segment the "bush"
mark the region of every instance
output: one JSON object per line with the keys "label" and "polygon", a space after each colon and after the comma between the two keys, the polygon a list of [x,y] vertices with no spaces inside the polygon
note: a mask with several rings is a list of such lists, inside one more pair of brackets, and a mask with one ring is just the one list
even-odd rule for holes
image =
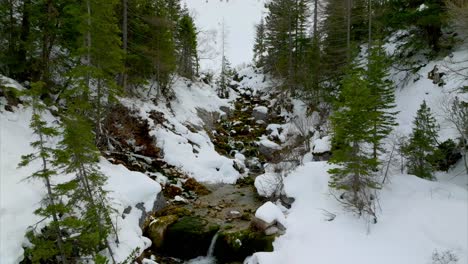
{"label": "bush", "polygon": [[441,171],[448,171],[450,167],[457,163],[462,157],[462,156],[457,145],[453,140],[449,139],[437,145],[437,148],[435,156],[435,157],[432,163],[434,167]]}

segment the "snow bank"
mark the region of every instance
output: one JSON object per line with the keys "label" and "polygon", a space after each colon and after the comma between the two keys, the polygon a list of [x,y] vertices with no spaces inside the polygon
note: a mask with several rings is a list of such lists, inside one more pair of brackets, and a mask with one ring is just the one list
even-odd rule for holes
{"label": "snow bank", "polygon": [[32,139],[32,134],[28,124],[32,114],[31,109],[19,106],[15,113],[7,112],[0,112],[0,263],[10,264],[19,262],[22,258],[23,252],[22,245],[27,228],[40,220],[40,218],[32,213],[39,205],[40,199],[45,193],[43,186],[36,181],[30,181],[25,179],[40,165],[36,162],[32,162],[31,166],[20,168],[17,167],[22,155],[29,154],[34,150],[28,145]]}
{"label": "snow bank", "polygon": [[[25,180],[28,176],[39,168],[40,164],[33,161],[29,166],[22,168],[16,168],[21,159],[21,156],[33,152],[29,144],[35,137],[29,127],[32,112],[31,108],[25,108],[21,105],[13,112],[0,112],[0,263],[5,264],[17,263],[22,260],[24,252],[22,246],[26,241],[25,237],[26,229],[40,220],[38,216],[34,215],[34,210],[38,208],[41,199],[45,194],[42,182],[35,180]],[[106,187],[110,194],[114,207],[117,211],[113,218],[117,223],[120,242],[118,246],[113,244],[116,260],[120,262],[126,259],[131,252],[138,246],[141,251],[151,245],[151,241],[143,236],[139,225],[139,221],[142,215],[142,211],[134,207],[141,202],[147,211],[151,211],[153,203],[161,189],[160,185],[143,174],[130,171],[121,165],[114,165],[102,158],[99,165],[102,172],[109,177]],[[43,117],[47,122],[52,122],[56,119],[47,112]],[[129,206],[133,209],[122,218],[123,210]],[[59,181],[66,176],[62,175],[56,178]]]}
{"label": "snow bank", "polygon": [[[151,245],[151,241],[147,238],[142,236],[142,231],[139,225],[143,212],[137,208],[137,204],[143,203],[146,212],[151,212],[158,193],[162,190],[160,184],[152,180],[144,174],[138,172],[130,171],[122,165],[114,165],[102,158],[99,165],[102,172],[108,177],[108,181],[106,187],[110,192],[110,196],[113,201],[114,208],[118,212],[115,216],[119,230],[118,234],[120,242],[119,245],[112,244],[113,250],[115,255],[116,261],[120,262],[125,260],[134,249],[139,248],[140,252]],[[124,208],[132,207],[129,214],[123,214]]]}
{"label": "snow bank", "polygon": [[[442,251],[451,250],[459,257],[459,263],[468,263],[468,226],[468,198],[467,191],[453,184],[432,182],[408,175],[398,175],[391,178],[391,183],[385,186],[381,193],[380,202],[382,209],[378,216],[379,223],[370,225],[368,234],[366,224],[355,216],[344,212],[335,199],[329,195],[328,181],[329,177],[327,171],[329,167],[325,162],[312,162],[300,167],[285,179],[285,189],[288,195],[297,198],[288,214],[286,234],[278,238],[274,244],[275,251],[271,253],[257,253],[247,262],[272,264],[279,263],[325,263],[329,264],[356,263],[402,264],[431,263],[431,257],[434,250]],[[337,214],[335,220],[330,222],[325,220],[324,210]]]}
{"label": "snow bank", "polygon": [[318,139],[315,140],[314,143],[313,153],[323,153],[331,150],[331,140],[329,136],[328,136]]}
{"label": "snow bank", "polygon": [[[235,183],[240,176],[239,172],[233,168],[235,159],[230,159],[217,153],[213,144],[207,133],[202,128],[206,125],[199,115],[199,110],[203,110],[208,113],[222,113],[220,109],[221,106],[229,107],[228,100],[218,98],[215,91],[211,86],[198,82],[194,82],[190,84],[185,78],[179,78],[173,88],[177,99],[171,102],[171,110],[164,103],[156,106],[153,102],[148,101],[124,98],[120,101],[128,107],[137,111],[140,117],[147,120],[151,130],[150,134],[155,137],[157,146],[163,150],[165,162],[178,167],[198,181],[202,182],[217,183]],[[151,111],[156,111],[164,114],[164,117],[167,121],[163,124],[156,124],[150,117]],[[194,127],[197,127],[196,132]]]}

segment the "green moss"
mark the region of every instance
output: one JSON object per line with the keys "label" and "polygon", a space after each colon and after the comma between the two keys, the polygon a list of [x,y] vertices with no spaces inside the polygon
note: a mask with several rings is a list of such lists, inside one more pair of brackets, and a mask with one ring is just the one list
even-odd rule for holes
{"label": "green moss", "polygon": [[220,231],[216,245],[214,254],[220,263],[225,263],[238,261],[242,262],[246,257],[251,255],[256,252],[262,251],[269,252],[273,251],[273,242],[276,236],[267,236],[262,232],[251,230],[250,228],[244,230],[231,232],[228,230]]}
{"label": "green moss", "polygon": [[205,255],[213,237],[219,229],[219,226],[215,224],[207,222],[206,220],[199,217],[182,217],[175,223],[168,227],[163,244],[163,253],[175,257],[183,259],[190,259],[199,256]]}

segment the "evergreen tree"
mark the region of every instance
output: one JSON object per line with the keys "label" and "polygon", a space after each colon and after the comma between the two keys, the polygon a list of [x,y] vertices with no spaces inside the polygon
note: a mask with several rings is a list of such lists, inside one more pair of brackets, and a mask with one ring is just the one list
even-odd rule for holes
{"label": "evergreen tree", "polygon": [[218,79],[216,83],[217,85],[217,92],[219,97],[222,98],[228,98],[229,96],[229,86],[228,88],[229,83],[234,75],[234,72],[230,65],[230,63],[228,59],[224,56],[222,62],[222,69]]}
{"label": "evergreen tree", "polygon": [[57,172],[53,169],[52,165],[54,162],[54,154],[55,150],[49,146],[48,138],[58,137],[59,131],[54,127],[48,126],[47,122],[42,119],[41,115],[45,109],[44,105],[38,100],[43,88],[43,83],[33,83],[31,93],[33,101],[32,103],[33,111],[30,127],[38,138],[30,144],[36,151],[36,152],[23,156],[20,165],[21,167],[30,165],[33,160],[40,160],[41,168],[29,177],[35,180],[42,180],[47,192],[46,196],[41,202],[41,207],[35,211],[35,214],[47,218],[52,218],[52,221],[42,234],[38,234],[32,231],[27,235],[34,246],[26,250],[25,255],[34,263],[38,263],[42,261],[47,261],[57,257],[59,263],[68,263],[68,256],[70,253],[71,245],[65,242],[65,236],[62,229],[64,226],[63,221],[60,216],[70,211],[60,200],[60,198],[52,183],[52,177],[56,176]]}
{"label": "evergreen tree", "polygon": [[262,18],[260,22],[260,23],[255,26],[256,32],[255,42],[254,47],[254,58],[253,60],[256,67],[263,67],[265,64],[265,55],[266,50],[265,41],[265,24],[263,18]]}
{"label": "evergreen tree", "polygon": [[387,71],[390,65],[390,62],[386,56],[385,52],[381,46],[376,46],[370,50],[368,60],[366,77],[368,81],[369,86],[375,105],[373,112],[375,112],[375,117],[373,131],[372,146],[373,144],[373,157],[377,159],[378,150],[380,150],[380,141],[389,135],[396,123],[395,121],[397,112],[392,110],[395,108],[395,97],[394,92],[395,88],[393,82],[389,80]]}
{"label": "evergreen tree", "polygon": [[373,192],[380,187],[374,178],[373,171],[378,165],[378,160],[373,157],[368,145],[373,139],[373,131],[374,125],[373,120],[376,116],[375,107],[375,103],[372,99],[372,92],[369,85],[369,81],[364,78],[365,74],[364,70],[353,65],[342,81],[342,88],[339,101],[336,104],[334,113],[331,117],[333,136],[332,140],[333,146],[333,155],[329,162],[339,166],[329,170],[331,177],[329,184],[330,187],[337,190],[343,191],[340,201],[348,208],[356,212],[360,215],[364,213],[376,217],[374,205],[375,195]]}
{"label": "evergreen tree", "polygon": [[264,70],[271,73],[275,76],[280,77],[285,81],[285,87],[291,93],[296,94],[296,88],[301,85],[302,76],[297,74],[298,70],[304,66],[305,53],[307,49],[306,47],[310,41],[307,37],[306,30],[308,14],[308,1],[304,0],[275,0],[265,4],[268,12],[265,18],[265,36],[264,43],[267,53]]}
{"label": "evergreen tree", "polygon": [[59,144],[60,149],[56,151],[56,161],[64,173],[75,175],[74,180],[62,186],[64,189],[70,185],[74,186],[69,195],[69,204],[73,205],[77,214],[76,216],[79,220],[79,237],[75,240],[80,251],[80,256],[91,256],[95,259],[103,259],[100,253],[103,249],[107,248],[112,259],[113,255],[109,242],[109,238],[113,232],[116,236],[116,230],[111,220],[110,215],[113,210],[108,199],[107,192],[103,189],[106,182],[106,176],[99,172],[97,165],[99,158],[99,152],[94,143],[93,124],[90,120],[83,116],[83,109],[87,107],[87,102],[76,100],[74,105],[70,105],[67,116],[63,116],[63,138]]}
{"label": "evergreen tree", "polygon": [[123,56],[116,16],[114,11],[117,4],[117,0],[102,1],[96,0],[85,0],[81,10],[81,18],[80,31],[83,45],[78,50],[78,56],[84,63],[74,68],[73,73],[80,90],[76,93],[84,93],[87,99],[94,99],[94,111],[93,115],[96,126],[96,141],[99,145],[104,142],[104,134],[102,123],[105,116],[107,107],[117,95],[121,93],[120,87],[117,85],[116,80],[117,75],[122,72],[123,62]]}
{"label": "evergreen tree", "polygon": [[192,17],[188,14],[188,10],[185,10],[178,24],[177,40],[178,46],[178,64],[179,74],[184,77],[191,79],[197,74],[198,70],[197,40],[197,32],[195,24]]}
{"label": "evergreen tree", "polygon": [[434,169],[432,163],[436,159],[438,142],[437,140],[439,127],[437,123],[425,101],[424,100],[419,109],[413,122],[413,129],[408,143],[404,146],[403,151],[407,159],[407,165],[408,173],[423,178],[430,179],[434,179],[432,174]]}

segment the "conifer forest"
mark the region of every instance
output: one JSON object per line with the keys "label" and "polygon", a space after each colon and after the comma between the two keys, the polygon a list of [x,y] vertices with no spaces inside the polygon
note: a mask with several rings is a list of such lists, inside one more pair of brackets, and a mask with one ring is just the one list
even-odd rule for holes
{"label": "conifer forest", "polygon": [[468,264],[468,0],[0,0],[0,264],[306,264]]}

